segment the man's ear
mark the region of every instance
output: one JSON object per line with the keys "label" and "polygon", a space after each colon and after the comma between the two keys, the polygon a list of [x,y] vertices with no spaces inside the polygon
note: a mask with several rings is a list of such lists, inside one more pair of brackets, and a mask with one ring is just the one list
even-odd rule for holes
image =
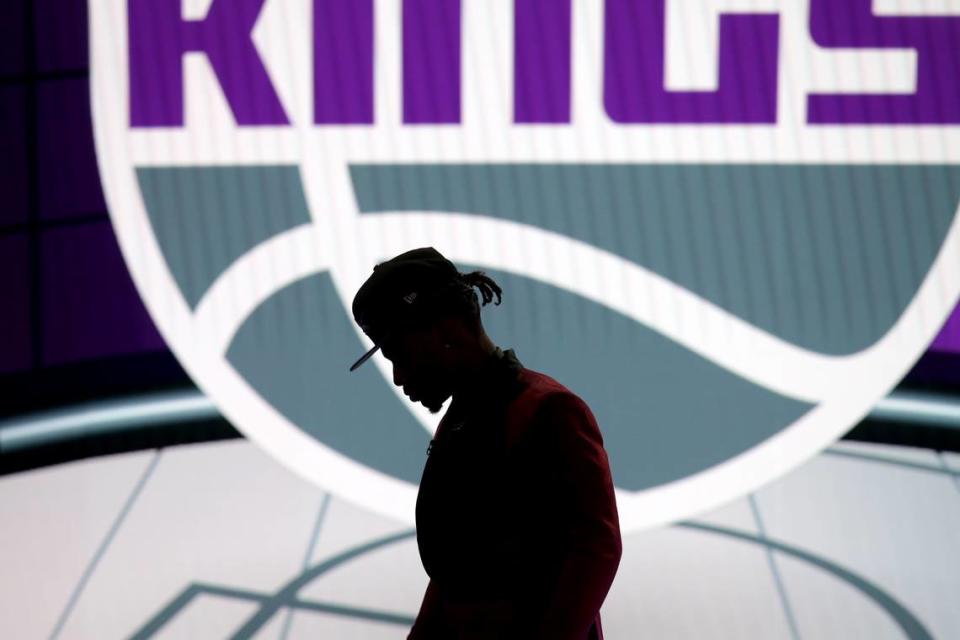
{"label": "man's ear", "polygon": [[455,350],[458,346],[469,342],[475,338],[470,327],[464,319],[453,314],[445,314],[438,323],[438,332],[437,336],[441,339],[441,344],[451,344],[451,349]]}
{"label": "man's ear", "polygon": [[448,314],[443,314],[437,318],[433,325],[433,335],[440,344],[447,343],[453,343],[457,341],[455,333],[455,323],[453,318]]}

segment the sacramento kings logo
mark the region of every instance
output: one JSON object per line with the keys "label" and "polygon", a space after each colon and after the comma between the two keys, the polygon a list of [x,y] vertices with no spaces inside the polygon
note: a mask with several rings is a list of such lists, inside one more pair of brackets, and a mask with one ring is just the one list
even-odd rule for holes
{"label": "sacramento kings logo", "polygon": [[427,443],[438,418],[403,398],[383,357],[351,374],[347,367],[371,344],[351,320],[348,303],[375,263],[412,248],[433,245],[465,270],[483,269],[504,286],[503,305],[484,309],[484,322],[497,345],[514,348],[525,365],[555,377],[589,402],[605,435],[625,532],[684,518],[742,495],[795,467],[850,429],[897,383],[936,334],[960,293],[960,16],[932,15],[947,4],[882,0],[91,0],[92,104],[101,177],[125,260],[160,331],[197,384],[251,440],[300,474],[362,506],[410,522]]}

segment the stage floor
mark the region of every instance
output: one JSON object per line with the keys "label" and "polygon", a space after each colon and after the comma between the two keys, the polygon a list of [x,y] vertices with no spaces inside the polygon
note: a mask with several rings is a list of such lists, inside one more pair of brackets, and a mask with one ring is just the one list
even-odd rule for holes
{"label": "stage floor", "polygon": [[[245,440],[114,455],[0,478],[0,637],[18,640],[41,638],[256,638],[404,639],[426,583],[410,526],[372,514],[302,481]],[[676,525],[626,536],[619,574],[602,610],[606,639],[799,638],[960,638],[960,456],[923,450],[842,442],[756,493]]]}

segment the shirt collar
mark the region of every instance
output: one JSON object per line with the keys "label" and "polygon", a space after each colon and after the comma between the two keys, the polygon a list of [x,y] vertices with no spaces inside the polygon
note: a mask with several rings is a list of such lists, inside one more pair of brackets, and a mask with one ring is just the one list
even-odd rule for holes
{"label": "shirt collar", "polygon": [[455,400],[457,414],[468,411],[487,404],[491,404],[506,396],[512,397],[511,389],[519,382],[519,372],[523,365],[512,348],[504,350],[496,346],[495,349],[470,379],[465,390]]}

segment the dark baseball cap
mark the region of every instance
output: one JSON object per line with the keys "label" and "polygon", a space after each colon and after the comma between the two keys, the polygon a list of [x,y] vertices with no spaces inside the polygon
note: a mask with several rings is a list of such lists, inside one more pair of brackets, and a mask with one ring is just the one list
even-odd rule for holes
{"label": "dark baseball cap", "polygon": [[432,316],[437,307],[436,303],[460,283],[460,273],[454,264],[432,247],[424,247],[405,252],[387,261],[375,265],[372,273],[356,293],[352,305],[354,319],[365,333],[374,343],[374,347],[365,353],[349,368],[351,372],[361,365],[379,349],[382,342],[398,331],[422,324]]}

